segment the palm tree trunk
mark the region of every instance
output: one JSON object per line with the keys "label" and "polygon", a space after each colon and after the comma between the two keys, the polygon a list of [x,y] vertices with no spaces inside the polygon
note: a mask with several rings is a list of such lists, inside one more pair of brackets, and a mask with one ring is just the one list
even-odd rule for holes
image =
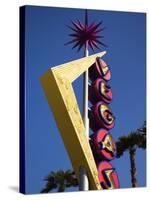
{"label": "palm tree trunk", "polygon": [[58,190],[58,192],[64,192],[65,190],[65,183],[63,182],[59,185]]}
{"label": "palm tree trunk", "polygon": [[133,187],[137,187],[136,171],[135,154],[136,151],[135,148],[130,148],[129,151],[130,159],[131,171],[130,169],[131,175],[132,188]]}

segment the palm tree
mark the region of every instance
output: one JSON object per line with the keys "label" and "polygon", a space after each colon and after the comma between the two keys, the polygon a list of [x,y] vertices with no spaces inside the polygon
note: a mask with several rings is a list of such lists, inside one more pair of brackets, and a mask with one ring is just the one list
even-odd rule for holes
{"label": "palm tree", "polygon": [[146,121],[144,121],[144,123],[142,127],[136,130],[138,131],[138,132],[146,136],[146,132],[147,130],[146,125]]}
{"label": "palm tree", "polygon": [[125,151],[129,151],[130,160],[131,170],[130,169],[131,175],[131,179],[132,187],[137,187],[136,170],[136,164],[135,159],[136,149],[139,148],[145,149],[146,147],[146,137],[143,133],[142,135],[138,130],[136,132],[132,132],[127,135],[123,136],[120,137],[116,143],[117,149],[117,153],[116,157],[119,158],[122,156]]}
{"label": "palm tree", "polygon": [[41,191],[41,193],[47,193],[51,191],[52,190],[57,188],[58,192],[64,192],[66,188],[71,187],[77,187],[78,185],[78,181],[76,177],[74,172],[70,170],[65,171],[61,170],[55,172],[54,171],[50,172],[50,173],[44,180],[46,181],[46,185],[45,186]]}

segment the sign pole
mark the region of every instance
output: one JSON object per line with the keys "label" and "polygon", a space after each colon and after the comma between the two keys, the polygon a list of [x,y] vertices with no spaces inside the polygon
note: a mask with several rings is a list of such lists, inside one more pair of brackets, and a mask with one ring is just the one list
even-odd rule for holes
{"label": "sign pole", "polygon": [[[85,127],[87,138],[89,141],[89,127],[88,110],[88,69],[84,74],[83,79],[84,77],[83,84],[83,96],[84,94],[83,101],[83,119]],[[89,182],[86,170],[84,167],[85,166],[81,166],[79,170],[79,190],[82,191],[88,191],[89,189]],[[88,51],[88,47],[86,44],[85,47],[85,57],[88,57],[89,53]]]}

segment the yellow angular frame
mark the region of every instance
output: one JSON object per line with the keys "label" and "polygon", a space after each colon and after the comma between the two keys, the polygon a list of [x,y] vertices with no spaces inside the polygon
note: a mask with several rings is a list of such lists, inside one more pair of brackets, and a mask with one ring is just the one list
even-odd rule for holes
{"label": "yellow angular frame", "polygon": [[95,62],[96,57],[102,57],[106,53],[105,51],[93,55],[57,66],[50,69],[41,77],[41,83],[43,87],[49,104],[52,110],[63,140],[71,161],[77,177],[79,177],[79,167],[84,166],[87,172],[89,180],[90,186],[89,184],[90,190],[98,190],[102,189],[99,183],[97,170],[88,139],[85,133],[85,128],[79,109],[72,85],[72,82],[78,78],[82,74]]}

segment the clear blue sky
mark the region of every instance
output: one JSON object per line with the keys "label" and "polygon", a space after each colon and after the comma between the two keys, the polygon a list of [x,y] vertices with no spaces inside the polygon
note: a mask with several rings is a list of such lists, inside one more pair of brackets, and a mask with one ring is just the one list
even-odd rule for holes
{"label": "clear blue sky", "polygon": [[[71,32],[65,25],[70,24],[70,19],[80,19],[83,23],[84,19],[84,10],[80,9],[76,9],[56,8],[28,6],[26,11],[26,113],[27,111],[26,120],[26,193],[39,193],[45,183],[43,179],[49,172],[61,169],[66,170],[72,168],[69,158],[65,149],[51,111],[49,107],[39,80],[42,75],[51,67],[83,57],[83,49],[78,53],[69,46],[63,46],[70,39],[67,35]],[[111,107],[116,117],[116,123],[115,128],[110,131],[115,140],[120,136],[136,129],[141,126],[146,118],[146,49],[146,40],[145,36],[146,32],[146,17],[144,13],[136,13],[88,10],[89,22],[103,20],[103,24],[108,28],[103,33],[104,37],[103,42],[107,44],[108,48],[102,50],[107,50],[107,55],[103,58],[110,66],[112,74],[112,78],[109,84],[112,86],[113,94],[113,101]],[[131,187],[130,174],[130,167],[128,151],[124,156],[111,162],[118,172],[121,188]],[[137,174],[138,186],[145,186],[146,180],[146,152],[138,149],[136,158],[137,168]],[[80,108],[82,112],[82,77],[81,77],[73,83]],[[77,190],[71,187],[70,191]],[[90,54],[94,53],[90,51]]]}

